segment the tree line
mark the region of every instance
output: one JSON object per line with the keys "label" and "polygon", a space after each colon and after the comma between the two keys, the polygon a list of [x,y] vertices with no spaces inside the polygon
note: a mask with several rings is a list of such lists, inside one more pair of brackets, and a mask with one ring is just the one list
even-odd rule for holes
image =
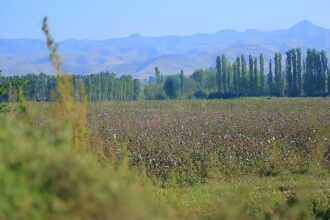
{"label": "tree line", "polygon": [[258,57],[248,56],[248,65],[243,55],[238,57],[233,63],[228,62],[225,56],[217,57],[216,64],[216,70],[217,92],[224,95],[229,94],[235,96],[265,96],[265,95],[282,97],[319,96],[324,96],[328,94],[330,90],[330,83],[329,64],[327,56],[325,52],[308,49],[304,60],[302,57],[301,49],[297,48],[286,52],[285,61],[283,66],[282,53],[275,53],[274,58],[269,60],[268,65],[268,73],[265,73],[265,62],[263,54]]}
{"label": "tree line", "polygon": [[237,97],[260,96],[294,97],[311,96],[320,97],[330,94],[330,70],[328,58],[324,51],[318,51],[314,49],[308,49],[304,59],[300,48],[287,51],[284,56],[280,53],[275,53],[274,58],[265,63],[265,59],[263,54],[257,57],[240,55],[231,63],[225,55],[217,56],[215,68],[203,69],[198,69],[189,77],[185,77],[182,70],[177,76],[164,77],[159,73],[159,69],[156,67],[156,80],[151,78],[148,82],[144,89],[146,99],[157,99],[182,97],[211,98],[228,98]]}
{"label": "tree line", "polygon": [[[81,75],[72,75],[71,78],[73,86],[73,95],[78,101],[80,98],[80,85],[84,84],[89,101],[118,100],[159,99],[194,98],[224,98],[256,96],[298,97],[305,96],[327,96],[330,92],[330,70],[328,57],[324,51],[318,51],[314,49],[308,49],[304,56],[299,48],[298,48],[287,51],[285,54],[275,53],[273,58],[267,62],[262,54],[257,57],[242,55],[230,62],[225,55],[216,57],[215,67],[207,69],[197,69],[191,76],[185,76],[183,70],[179,74],[169,76],[162,74],[158,67],[155,68],[155,75],[146,80],[135,79],[130,75],[124,75],[117,77],[114,73],[106,72],[102,72],[97,74]],[[41,73],[39,74],[29,74],[21,76],[11,76],[5,77],[0,75],[0,85],[8,88],[6,92],[0,92],[0,101],[5,101],[9,99],[11,91],[15,91],[17,84],[21,86],[25,99],[31,101],[51,101],[54,96],[54,90],[56,86],[56,80],[54,76]]]}
{"label": "tree line", "polygon": [[[114,73],[102,72],[97,74],[83,75],[72,75],[71,79],[73,87],[73,96],[76,100],[80,100],[80,86],[82,83],[85,87],[87,96],[90,101],[120,100],[134,100],[139,98],[142,93],[141,82],[137,79],[133,79],[132,75],[123,75],[117,78]],[[19,76],[0,76],[0,85],[6,85],[8,91],[0,93],[0,101],[9,101],[11,96],[15,96],[15,86],[12,86],[14,82],[24,82],[21,86],[23,94],[26,100],[31,101],[52,101],[56,95],[55,93],[56,83],[56,79],[54,75],[49,75],[42,73],[38,74],[30,73],[30,74]]]}

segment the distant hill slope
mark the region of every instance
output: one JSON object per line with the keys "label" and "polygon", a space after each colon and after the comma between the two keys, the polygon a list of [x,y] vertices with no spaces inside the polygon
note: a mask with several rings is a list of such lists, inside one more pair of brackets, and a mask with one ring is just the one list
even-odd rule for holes
{"label": "distant hill slope", "polygon": [[[231,59],[241,54],[246,54],[259,55],[262,51],[267,58],[279,51],[284,52],[291,48],[299,47],[303,49],[310,48],[325,49],[329,54],[330,50],[330,30],[319,27],[308,21],[302,21],[291,28],[287,30],[266,31],[252,30],[241,32],[230,30],[221,31],[214,34],[198,34],[190,36],[184,36],[148,37],[135,34],[128,37],[98,41],[90,40],[68,40],[59,42],[59,49],[67,71],[71,73],[85,74],[94,72],[105,71],[110,71],[119,74],[133,74],[134,76],[142,78],[152,74],[155,66],[159,66],[160,70],[165,74],[174,74],[179,73],[182,68],[188,74],[198,68],[206,68],[214,65],[216,55],[225,54]],[[48,60],[48,54],[44,42],[40,40],[22,39],[12,40],[0,39],[0,67],[6,75],[13,74],[22,74],[30,72],[41,72],[52,73],[53,71]]]}

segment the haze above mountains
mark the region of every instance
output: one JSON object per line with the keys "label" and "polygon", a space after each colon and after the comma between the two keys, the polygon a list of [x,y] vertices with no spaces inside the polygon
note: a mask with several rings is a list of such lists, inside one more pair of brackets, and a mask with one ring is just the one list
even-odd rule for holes
{"label": "haze above mountains", "polygon": [[[148,37],[136,34],[123,38],[117,38],[99,41],[93,40],[68,40],[59,42],[59,51],[66,69],[69,73],[84,74],[106,71],[114,72],[118,75],[129,74],[139,78],[146,78],[154,73],[154,67],[158,66],[163,74],[178,74],[182,68],[188,75],[198,68],[207,68],[214,65],[216,56],[223,54],[232,59],[241,54],[251,54],[257,56],[262,52],[266,58],[272,57],[275,52],[284,52],[289,49],[299,47],[304,51],[308,48],[316,48],[330,53],[330,29],[325,29],[305,20],[300,22],[289,29],[270,31],[248,30],[244,32],[239,32],[232,30],[225,30],[212,34],[197,34],[190,36],[180,36]],[[32,72],[38,73],[42,72],[50,74],[54,72],[48,60],[48,52],[44,41],[29,39],[0,39],[0,67],[6,75],[26,74]]]}

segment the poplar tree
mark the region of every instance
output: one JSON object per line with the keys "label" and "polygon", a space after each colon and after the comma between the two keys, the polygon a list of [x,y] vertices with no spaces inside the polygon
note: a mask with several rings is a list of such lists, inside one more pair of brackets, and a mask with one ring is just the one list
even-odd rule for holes
{"label": "poplar tree", "polygon": [[282,54],[280,53],[278,53],[278,66],[279,82],[279,94],[280,96],[284,96],[284,92],[285,82],[284,77],[282,71]]}
{"label": "poplar tree", "polygon": [[307,52],[307,54],[305,62],[305,66],[304,83],[304,94],[307,96],[313,95],[311,93],[313,81],[312,64],[312,50],[308,49]]}
{"label": "poplar tree", "polygon": [[183,94],[184,88],[184,81],[185,79],[184,72],[185,71],[181,70],[180,75],[180,86],[181,94]]}
{"label": "poplar tree", "polygon": [[301,51],[298,47],[296,50],[297,58],[297,71],[298,83],[297,81],[298,85],[298,96],[301,96],[302,94],[302,65],[301,61],[302,61],[301,55]]}
{"label": "poplar tree", "polygon": [[260,94],[262,95],[264,92],[264,86],[265,82],[264,75],[264,58],[263,54],[260,54],[260,62],[259,60],[260,66]]}
{"label": "poplar tree", "polygon": [[236,96],[238,93],[238,87],[237,80],[238,82],[237,77],[238,73],[237,72],[237,61],[233,62],[232,69],[233,67],[233,91]]}
{"label": "poplar tree", "polygon": [[269,95],[273,95],[273,80],[272,65],[272,61],[270,58],[269,65],[269,71],[268,75],[267,80],[269,91]]}
{"label": "poplar tree", "polygon": [[287,92],[288,96],[292,96],[293,94],[293,85],[292,68],[292,59],[291,52],[289,51],[287,52],[286,53],[287,57],[286,64],[286,71],[287,87]]}
{"label": "poplar tree", "polygon": [[159,69],[156,65],[155,69],[155,73],[156,79],[157,84],[160,84],[162,80],[161,79],[161,74]]}
{"label": "poplar tree", "polygon": [[326,92],[326,81],[327,77],[328,63],[328,59],[326,55],[325,51],[321,51],[320,56],[321,67],[320,70],[321,72],[320,77],[320,81],[319,85],[321,92],[321,94],[319,95],[325,96]]}
{"label": "poplar tree", "polygon": [[254,85],[254,78],[253,76],[254,74],[253,69],[254,71],[253,64],[253,58],[250,54],[249,57],[249,83],[248,87],[249,95],[251,96],[253,95]]}
{"label": "poplar tree", "polygon": [[306,91],[304,90],[306,90],[306,86],[305,82],[306,78],[306,63],[305,59],[303,59],[302,64],[302,95],[306,95]]}
{"label": "poplar tree", "polygon": [[280,85],[279,68],[280,65],[278,53],[275,53],[274,60],[274,64],[275,68],[274,73],[274,91],[273,91],[275,96],[279,96],[280,92],[280,88],[279,90]]}
{"label": "poplar tree", "polygon": [[140,97],[142,91],[141,88],[141,84],[139,80],[138,79],[134,79],[133,84],[133,98],[134,100],[138,100]]}
{"label": "poplar tree", "polygon": [[227,77],[228,73],[227,60],[225,56],[226,55],[222,55],[222,76],[223,88],[223,92],[226,93],[228,92],[227,83]]}
{"label": "poplar tree", "polygon": [[220,56],[217,56],[216,61],[216,76],[217,86],[218,92],[221,92],[222,90],[222,84],[221,86],[222,82],[221,84],[222,80],[222,65]]}
{"label": "poplar tree", "polygon": [[254,78],[253,76],[254,80],[254,90],[253,95],[256,95],[254,96],[258,95],[258,87],[259,83],[258,74],[258,63],[257,58],[254,58]]}
{"label": "poplar tree", "polygon": [[292,49],[294,50],[291,50],[292,66],[292,94],[293,96],[297,96],[299,95],[298,84],[298,80],[297,65],[297,61],[296,50]]}
{"label": "poplar tree", "polygon": [[238,96],[242,95],[241,84],[241,61],[239,55],[236,59],[236,77],[237,79],[236,83],[237,91],[236,90]]}
{"label": "poplar tree", "polygon": [[247,71],[247,67],[244,55],[241,55],[241,81],[240,85],[241,89],[241,95],[246,96],[248,95],[248,82]]}
{"label": "poplar tree", "polygon": [[226,81],[227,85],[227,92],[230,93],[232,92],[231,80],[233,73],[233,65],[229,63],[227,63],[227,79],[226,77],[227,83]]}

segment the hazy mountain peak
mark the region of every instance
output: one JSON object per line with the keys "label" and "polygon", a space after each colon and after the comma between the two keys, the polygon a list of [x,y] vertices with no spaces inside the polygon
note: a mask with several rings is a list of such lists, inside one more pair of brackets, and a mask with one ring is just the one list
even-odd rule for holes
{"label": "hazy mountain peak", "polygon": [[292,30],[304,31],[309,30],[317,30],[324,29],[316,25],[310,21],[306,20],[303,20],[301,21],[289,29]]}
{"label": "hazy mountain peak", "polygon": [[137,33],[133,33],[128,36],[131,38],[139,38],[143,37],[143,36]]}
{"label": "hazy mountain peak", "polygon": [[233,29],[224,29],[217,32],[218,33],[236,33],[239,32]]}

